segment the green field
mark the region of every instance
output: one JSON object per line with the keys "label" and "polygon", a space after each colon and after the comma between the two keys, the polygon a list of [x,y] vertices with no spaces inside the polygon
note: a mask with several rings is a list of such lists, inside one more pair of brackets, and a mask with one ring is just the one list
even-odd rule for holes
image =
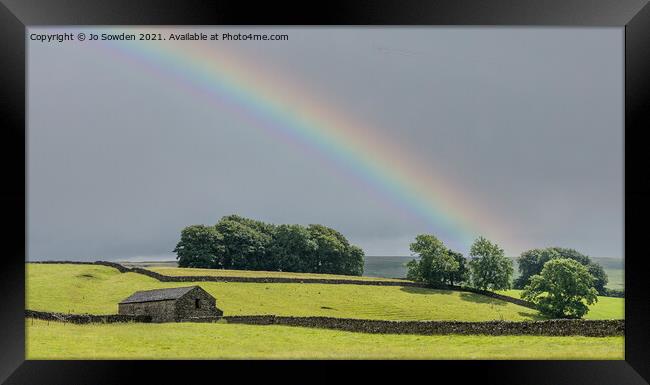
{"label": "green field", "polygon": [[612,289],[623,290],[625,285],[624,284],[624,269],[611,269],[605,268],[605,272],[608,277],[608,282],[606,287]]}
{"label": "green field", "polygon": [[[624,298],[618,298],[598,296],[598,302],[590,307],[589,312],[583,317],[586,319],[625,319],[624,306]],[[499,291],[499,293],[513,297],[518,298],[520,297],[522,290],[514,290]]]}
{"label": "green field", "polygon": [[284,326],[257,326],[247,325],[174,323],[168,324],[109,324],[77,325],[26,319],[26,359],[240,359],[253,358],[282,359],[527,359],[608,359],[620,360],[624,358],[623,337],[609,337],[603,338],[583,337],[498,336],[500,337],[450,335],[438,336],[368,334]]}
{"label": "green field", "polygon": [[[623,337],[466,336],[456,335],[437,336],[369,334],[297,327],[227,324],[222,321],[210,324],[198,323],[143,324],[137,323],[77,325],[26,319],[26,352],[28,359],[205,359],[284,358],[383,359],[387,358],[410,359],[624,359]],[[339,284],[196,282],[214,296],[225,315],[241,315],[264,314],[398,320],[521,320],[542,319],[536,311],[510,303],[471,293],[404,287]],[[188,286],[194,283],[164,283],[138,273],[121,273],[110,267],[94,265],[54,264],[27,264],[26,308],[36,310],[75,313],[111,314],[117,313],[117,303],[135,291],[166,287]],[[586,318],[623,318],[623,298],[601,298]],[[518,296],[520,291],[507,291],[510,296]],[[249,272],[258,276],[264,272]]]}
{"label": "green field", "polygon": [[[521,320],[540,319],[535,310],[472,293],[393,286],[373,286],[337,284],[279,284],[220,282],[196,282],[217,299],[217,306],[223,310],[225,315],[241,315],[264,314],[303,316],[324,316],[365,319],[410,320],[464,320],[471,321],[494,320]],[[117,312],[117,303],[136,291],[167,287],[187,286],[194,283],[164,283],[138,273],[120,273],[111,267],[91,265],[27,264],[27,309],[68,313],[113,314]]]}
{"label": "green field", "polygon": [[237,277],[284,278],[295,278],[300,279],[304,278],[319,279],[357,280],[374,281],[405,281],[400,279],[396,279],[376,277],[353,276],[326,274],[300,273],[269,271],[228,270],[222,269],[181,268],[175,267],[148,267],[146,268],[164,275],[173,276],[207,276],[230,277]]}

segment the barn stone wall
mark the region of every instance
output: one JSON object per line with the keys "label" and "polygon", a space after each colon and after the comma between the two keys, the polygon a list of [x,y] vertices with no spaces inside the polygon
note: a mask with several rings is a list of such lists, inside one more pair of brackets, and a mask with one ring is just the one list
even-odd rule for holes
{"label": "barn stone wall", "polygon": [[[122,303],[118,304],[118,313],[126,315],[141,315],[150,316],[153,322],[176,322],[186,320],[213,320],[223,315],[223,311],[216,307],[216,299],[200,287],[197,287],[177,299],[146,302],[130,303]],[[196,300],[199,300],[199,308],[196,307]]]}
{"label": "barn stone wall", "polygon": [[172,322],[176,321],[175,300],[165,300],[160,301],[137,303],[126,303],[118,305],[118,313],[126,315],[140,315],[151,316],[152,322]]}
{"label": "barn stone wall", "polygon": [[[175,312],[176,320],[196,319],[200,319],[204,318],[209,319],[223,315],[223,311],[217,308],[215,298],[210,295],[199,287],[197,287],[184,295],[176,301],[176,310]],[[196,308],[196,300],[199,300],[199,308]]]}

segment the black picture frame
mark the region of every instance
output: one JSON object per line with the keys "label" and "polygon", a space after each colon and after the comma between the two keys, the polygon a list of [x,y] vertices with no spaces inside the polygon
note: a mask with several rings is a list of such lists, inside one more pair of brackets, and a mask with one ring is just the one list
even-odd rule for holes
{"label": "black picture frame", "polygon": [[[197,382],[204,378],[221,381],[232,375],[232,381],[251,381],[256,375],[293,382],[303,382],[305,374],[296,375],[296,369],[305,369],[314,376],[313,381],[338,381],[344,378],[369,382],[375,380],[418,381],[419,375],[428,380],[509,384],[644,384],[650,382],[650,304],[644,266],[643,221],[650,213],[650,180],[647,171],[650,161],[645,151],[644,130],[650,127],[650,6],[646,0],[501,0],[315,1],[294,4],[193,0],[180,1],[164,0],[117,0],[106,2],[99,0],[0,0],[0,96],[2,145],[3,185],[0,193],[7,214],[3,234],[5,249],[0,277],[2,358],[0,364],[0,379],[9,384],[93,384],[134,382],[143,373],[147,383]],[[30,26],[58,25],[415,25],[510,26],[625,26],[625,296],[626,322],[624,361],[492,361],[348,362],[340,361],[256,362],[238,361],[26,361],[24,312],[26,231],[26,98],[26,28]]]}

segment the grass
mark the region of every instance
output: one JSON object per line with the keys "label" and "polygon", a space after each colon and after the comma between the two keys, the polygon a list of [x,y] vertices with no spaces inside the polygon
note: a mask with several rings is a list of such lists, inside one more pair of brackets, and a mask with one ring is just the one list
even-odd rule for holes
{"label": "grass", "polygon": [[605,272],[608,277],[608,282],[606,287],[611,289],[624,290],[624,270],[622,269],[609,268],[605,268]]}
{"label": "grass", "polygon": [[26,319],[26,359],[245,359],[249,358],[282,359],[577,359],[618,360],[624,359],[623,337],[598,337],[474,336],[447,335],[441,336],[395,335],[368,334],[282,326],[262,326],[227,324],[178,323],[162,324],[100,324],[78,325]]}
{"label": "grass", "polygon": [[231,277],[259,277],[266,278],[270,277],[285,278],[298,278],[327,279],[352,280],[379,281],[405,281],[398,279],[374,277],[354,276],[327,274],[299,273],[268,271],[231,270],[217,269],[186,268],[164,267],[156,266],[146,268],[164,275],[173,276],[208,276]]}
{"label": "grass", "polygon": [[[277,359],[579,359],[624,359],[623,337],[463,336],[457,335],[434,336],[371,334],[272,325],[264,326],[217,323],[212,324],[196,323],[142,324],[137,323],[77,325],[26,319],[26,357],[30,359],[236,359],[256,358]],[[247,314],[308,315],[369,319],[412,320],[464,320],[473,321],[499,319],[513,320],[540,319],[539,315],[533,310],[476,294],[405,287],[352,285],[235,283],[231,282],[196,282],[217,298],[218,306],[228,315]],[[117,303],[135,291],[166,287],[186,286],[193,283],[164,283],[138,273],[120,273],[111,267],[92,265],[67,265],[27,264],[26,308],[37,310],[82,313],[108,314],[117,312]],[[621,298],[600,298],[599,302],[586,318],[623,318]],[[508,295],[519,296],[520,291],[507,291]]]}
{"label": "grass", "polygon": [[[598,302],[591,306],[589,312],[583,317],[586,319],[625,319],[624,304],[624,298],[604,297],[598,295]],[[513,290],[499,291],[499,293],[520,299],[521,290],[511,289]]]}
{"label": "grass", "polygon": [[392,286],[382,286],[310,284],[293,283],[289,284],[240,283],[230,282],[164,283],[138,273],[121,273],[110,267],[93,265],[39,264],[27,264],[26,308],[35,310],[77,313],[112,314],[117,312],[117,303],[138,290],[185,286],[197,284],[217,298],[217,305],[228,315],[266,314],[302,316],[326,316],[346,318],[399,320],[464,320],[471,321],[494,320],[527,320],[540,318],[536,311],[510,303],[471,293]]}

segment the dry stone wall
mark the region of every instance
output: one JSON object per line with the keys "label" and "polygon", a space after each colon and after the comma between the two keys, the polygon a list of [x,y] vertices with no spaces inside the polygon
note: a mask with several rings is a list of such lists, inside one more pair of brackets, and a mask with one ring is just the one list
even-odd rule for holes
{"label": "dry stone wall", "polygon": [[130,271],[149,276],[163,282],[227,282],[262,283],[304,283],[337,284],[371,285],[374,286],[402,286],[425,287],[425,286],[414,282],[406,281],[390,281],[368,280],[341,279],[309,278],[270,277],[259,277],[205,276],[173,276],[165,275],[146,269],[135,267],[128,270]]}
{"label": "dry stone wall", "polygon": [[25,316],[28,318],[40,319],[44,320],[66,322],[78,324],[97,323],[135,322],[151,322],[151,316],[137,315],[126,315],[118,314],[104,315],[82,314],[69,314],[52,312],[48,312],[29,310],[25,310]]}
{"label": "dry stone wall", "polygon": [[175,311],[175,300],[167,300],[165,301],[144,302],[138,303],[122,303],[118,304],[118,311],[120,315],[138,315],[149,316],[152,322],[172,322],[176,320]]}
{"label": "dry stone wall", "polygon": [[217,318],[223,315],[223,311],[216,306],[216,299],[199,287],[198,287],[175,301],[175,308],[176,320],[203,319],[210,319]]}
{"label": "dry stone wall", "polygon": [[[571,320],[521,321],[492,321],[472,322],[450,321],[394,321],[351,319],[327,317],[297,317],[266,315],[251,315],[249,316],[223,316],[191,317],[179,320],[183,322],[213,322],[225,319],[226,323],[256,325],[278,325],[327,329],[378,334],[454,335],[489,335],[493,336],[516,335],[564,336],[587,336],[591,337],[624,336],[625,320]],[[150,316],[112,315],[69,314],[25,310],[26,318],[32,318],[81,324],[88,323],[142,322],[148,323],[153,321]]]}
{"label": "dry stone wall", "polygon": [[511,335],[571,336],[575,335],[597,337],[624,335],[624,320],[571,320],[521,321],[494,321],[472,322],[450,321],[393,321],[349,319],[326,317],[288,317],[268,315],[260,316],[226,316],[222,318],[229,323],[233,323],[257,325],[281,325],[320,328],[369,333],[395,334],[442,335],[449,334],[472,335],[490,335],[494,336]]}

